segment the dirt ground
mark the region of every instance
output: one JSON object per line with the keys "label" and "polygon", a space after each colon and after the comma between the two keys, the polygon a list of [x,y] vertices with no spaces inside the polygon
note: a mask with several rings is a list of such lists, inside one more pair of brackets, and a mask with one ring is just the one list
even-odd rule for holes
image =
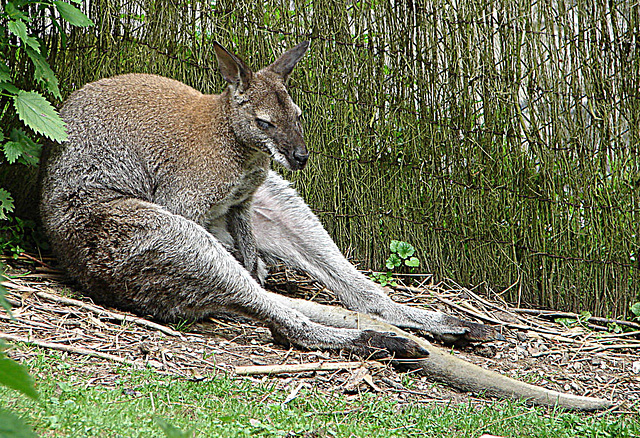
{"label": "dirt ground", "polygon": [[[344,352],[304,351],[276,345],[267,328],[245,318],[229,317],[171,327],[116,310],[95,305],[78,293],[74,285],[46,261],[34,262],[28,257],[11,263],[6,284],[14,321],[0,311],[0,338],[23,345],[10,350],[10,356],[25,361],[39,352],[31,346],[92,358],[76,370],[94,384],[115,385],[115,367],[122,363],[154,368],[157,372],[194,380],[212,379],[221,374],[257,381],[273,380],[278,388],[286,390],[301,384],[324,391],[341,391],[347,393],[370,391],[385,393],[398,400],[421,403],[442,402],[465,402],[484,403],[488,400],[434,382],[414,371],[408,371],[387,362],[370,362]],[[577,324],[566,324],[567,315],[557,312],[540,313],[529,309],[514,309],[496,297],[483,297],[450,281],[416,287],[398,286],[389,291],[397,301],[442,311],[467,319],[491,324],[499,329],[507,340],[466,346],[462,348],[443,347],[465,360],[516,379],[562,392],[609,399],[615,404],[610,411],[622,414],[637,414],[640,410],[640,324],[594,318]],[[337,304],[332,295],[313,281],[289,270],[281,269],[270,276],[267,286],[270,290],[323,303]],[[314,368],[324,367],[332,369],[299,372],[289,367],[301,364]],[[278,374],[266,374],[265,366],[278,366]],[[617,333],[605,330],[615,326],[624,330]],[[559,317],[565,317],[565,324],[557,322]]]}

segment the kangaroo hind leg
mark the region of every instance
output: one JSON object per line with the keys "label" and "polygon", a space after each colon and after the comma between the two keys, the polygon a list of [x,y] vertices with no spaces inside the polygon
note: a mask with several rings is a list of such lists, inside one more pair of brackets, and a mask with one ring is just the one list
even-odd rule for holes
{"label": "kangaroo hind leg", "polygon": [[375,316],[388,323],[399,327],[419,329],[429,332],[436,338],[450,342],[465,342],[471,340],[486,340],[500,337],[491,327],[455,318],[441,313],[404,305],[395,302],[376,284],[356,269],[342,254],[311,210],[290,186],[288,182],[284,180],[274,172],[270,172],[265,182],[255,194],[253,205],[253,220],[256,243],[261,254],[267,262],[281,262],[308,273],[329,289],[335,292],[343,304],[349,309]]}
{"label": "kangaroo hind leg", "polygon": [[365,356],[383,353],[406,357],[422,356],[425,352],[413,341],[390,334],[366,330],[330,327],[314,322],[302,313],[290,307],[287,302],[264,290],[251,275],[216,238],[196,223],[153,204],[133,199],[121,199],[105,204],[94,205],[90,216],[94,219],[81,231],[86,237],[83,250],[79,251],[80,256],[70,264],[81,268],[76,270],[86,288],[104,299],[111,296],[115,304],[141,314],[150,314],[162,320],[200,319],[221,310],[243,314],[266,323],[277,334],[292,344],[309,349],[347,349]]}

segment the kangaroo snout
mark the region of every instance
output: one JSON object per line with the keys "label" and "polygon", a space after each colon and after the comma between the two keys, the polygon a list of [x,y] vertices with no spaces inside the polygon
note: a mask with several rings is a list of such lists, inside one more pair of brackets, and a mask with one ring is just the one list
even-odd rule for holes
{"label": "kangaroo snout", "polygon": [[299,170],[303,169],[306,165],[309,157],[309,154],[305,146],[303,146],[294,149],[291,154],[291,159],[289,160],[291,168],[291,170]]}

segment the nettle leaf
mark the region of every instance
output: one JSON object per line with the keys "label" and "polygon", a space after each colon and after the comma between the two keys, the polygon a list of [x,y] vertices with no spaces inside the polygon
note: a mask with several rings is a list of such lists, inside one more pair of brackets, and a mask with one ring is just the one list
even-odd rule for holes
{"label": "nettle leaf", "polygon": [[406,259],[412,256],[415,252],[415,248],[410,244],[406,242],[399,242],[397,248],[397,253],[402,259]]}
{"label": "nettle leaf", "polygon": [[27,46],[38,52],[40,51],[40,46],[36,38],[29,36],[28,37],[26,24],[21,19],[9,21],[7,25],[8,30],[15,35]]}
{"label": "nettle leaf", "polygon": [[[17,129],[13,129],[10,136],[12,144],[16,142],[17,146],[12,145],[12,147],[17,148],[19,152],[18,161],[22,164],[30,166],[36,166],[39,162],[42,149],[40,145],[32,140],[24,131]],[[5,146],[5,156],[6,154],[6,144]]]}
{"label": "nettle leaf", "polygon": [[4,153],[7,160],[9,164],[13,164],[22,154],[22,147],[18,142],[10,141],[4,144]]}
{"label": "nettle leaf", "polygon": [[0,90],[3,90],[8,92],[12,94],[17,94],[20,90],[12,84],[4,82],[0,82]]}
{"label": "nettle leaf", "polygon": [[414,257],[412,257],[404,261],[404,264],[409,267],[418,267],[420,266],[420,262],[418,258]]}
{"label": "nettle leaf", "polygon": [[74,6],[68,3],[58,0],[53,2],[54,3],[61,17],[73,25],[81,27],[86,27],[94,25],[93,21],[88,18],[84,13]]}
{"label": "nettle leaf", "polygon": [[2,63],[0,63],[0,82],[9,82],[11,81],[10,70],[8,66]]}
{"label": "nettle leaf", "polygon": [[15,20],[8,21],[7,28],[8,30],[22,40],[26,40],[28,35],[27,34],[27,28],[25,23],[20,19]]}
{"label": "nettle leaf", "polygon": [[35,388],[33,379],[29,374],[25,367],[7,357],[2,353],[0,353],[0,384],[20,392],[32,399],[37,400],[39,396],[37,391]]}
{"label": "nettle leaf", "polygon": [[20,90],[14,97],[14,105],[20,119],[35,132],[42,134],[55,141],[62,142],[67,139],[67,135],[64,123],[50,103],[41,95],[37,92]]}
{"label": "nettle leaf", "polygon": [[62,99],[60,92],[57,79],[53,71],[44,57],[39,53],[31,49],[27,48],[26,52],[31,59],[35,67],[34,76],[36,80],[40,81],[53,96],[59,99]]}
{"label": "nettle leaf", "polygon": [[10,193],[4,189],[0,188],[0,220],[6,220],[7,218],[6,213],[12,212],[14,208],[14,202],[12,198]]}
{"label": "nettle leaf", "polygon": [[31,21],[30,17],[29,17],[23,13],[18,9],[15,6],[12,2],[8,2],[5,7],[5,12],[8,16],[9,18],[13,20],[17,20],[19,19],[24,21],[29,22]]}
{"label": "nettle leaf", "polygon": [[402,264],[402,260],[395,254],[391,254],[387,260],[386,261],[386,265],[387,269],[392,270],[398,267]]}

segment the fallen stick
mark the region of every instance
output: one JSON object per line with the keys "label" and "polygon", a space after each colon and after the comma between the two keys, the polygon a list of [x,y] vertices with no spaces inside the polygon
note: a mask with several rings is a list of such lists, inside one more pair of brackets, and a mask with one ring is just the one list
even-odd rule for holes
{"label": "fallen stick", "polygon": [[[488,322],[504,326],[515,329],[523,330],[546,331],[548,330],[535,328],[529,325],[518,324],[502,321],[470,309],[464,307],[446,298],[435,295],[435,298],[444,303],[460,311],[471,315],[486,322]],[[412,292],[420,291],[420,289],[407,286],[397,286],[396,289]]]}
{"label": "fallen stick", "polygon": [[137,367],[141,367],[141,364],[121,357],[88,349],[81,347],[76,347],[68,345],[49,342],[34,339],[30,339],[0,332],[0,339],[12,342],[17,342],[40,347],[88,356],[95,357],[112,361]]}
{"label": "fallen stick", "polygon": [[[543,317],[551,319],[560,318],[569,318],[579,320],[585,319],[583,316],[574,313],[545,310],[515,308],[510,310],[514,312]],[[629,327],[640,330],[640,324],[628,321],[591,316],[585,320],[587,321],[602,324],[615,324]]]}
{"label": "fallen stick", "polygon": [[317,371],[329,371],[355,369],[362,367],[366,363],[367,366],[383,369],[384,365],[378,362],[314,362],[316,363],[295,364],[273,365],[247,366],[239,366],[235,367],[235,375],[254,375],[271,374],[294,373]]}
{"label": "fallen stick", "polygon": [[168,335],[182,338],[182,334],[168,327],[144,319],[129,315],[119,314],[101,307],[78,300],[48,293],[30,287],[17,284],[10,281],[0,283],[7,288],[23,292],[32,293],[39,297],[53,302],[75,306],[92,312],[101,316],[120,321],[126,322],[130,322],[157,330]]}

